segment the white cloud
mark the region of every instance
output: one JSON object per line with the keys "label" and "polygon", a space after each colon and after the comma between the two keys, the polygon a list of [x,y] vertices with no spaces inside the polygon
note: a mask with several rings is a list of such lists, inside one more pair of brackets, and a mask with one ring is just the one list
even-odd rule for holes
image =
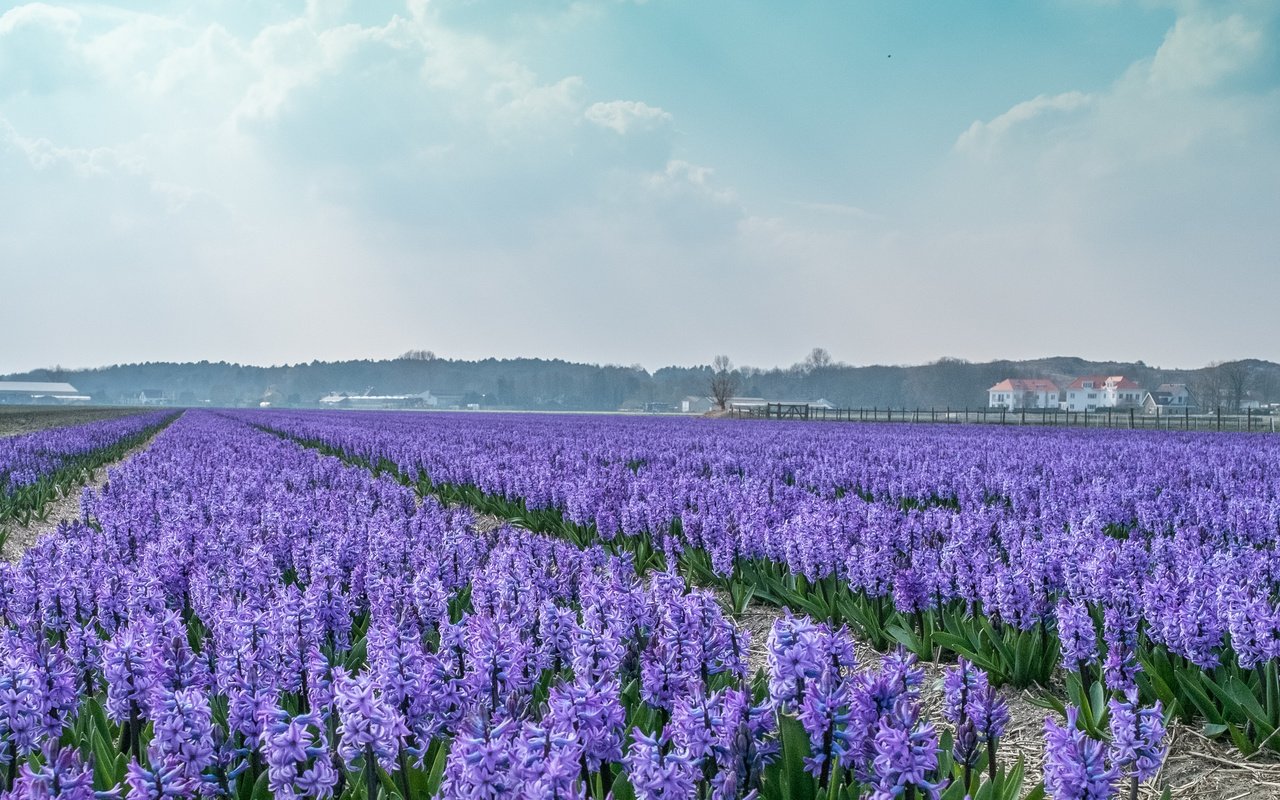
{"label": "white cloud", "polygon": [[106,147],[80,148],[58,146],[44,138],[23,136],[5,119],[0,116],[0,144],[21,154],[29,166],[36,172],[66,167],[76,174],[86,177],[105,174],[115,169],[124,168],[132,171],[137,169],[137,163],[127,164],[118,152]]}
{"label": "white cloud", "polygon": [[49,27],[66,32],[74,31],[80,23],[80,15],[71,9],[49,5],[44,3],[31,3],[13,7],[0,16],[0,36],[8,35],[23,27]]}
{"label": "white cloud", "polygon": [[1150,65],[1150,81],[1156,87],[1169,90],[1202,89],[1216,84],[1254,63],[1262,51],[1264,32],[1240,14],[1233,14],[1220,20],[1203,13],[1181,17],[1166,36]]}
{"label": "white cloud", "polygon": [[[706,169],[673,158],[671,136],[646,135],[669,127],[670,115],[649,103],[600,97],[579,74],[539,75],[505,42],[450,27],[434,5],[418,1],[378,19],[369,6],[322,0],[290,12],[250,2],[212,21],[198,5],[151,14],[104,6],[25,6],[0,16],[0,171],[6,187],[0,194],[0,251],[23,275],[11,291],[36,293],[45,280],[65,285],[68,314],[92,320],[100,305],[146,311],[147,324],[119,324],[94,342],[88,363],[136,357],[268,358],[253,352],[257,331],[279,331],[278,347],[298,358],[367,353],[368,342],[405,335],[396,319],[415,319],[432,331],[462,330],[474,321],[474,310],[447,310],[424,319],[418,305],[445,285],[462,297],[478,291],[474,276],[489,275],[497,285],[518,285],[528,270],[563,270],[560,277],[530,287],[536,302],[558,302],[541,287],[569,283],[603,263],[630,263],[641,250],[676,264],[682,247],[708,247],[730,235],[741,211]],[[74,344],[72,335],[47,337],[0,368],[31,366]],[[316,313],[352,318],[365,343],[352,345],[349,333],[315,334]],[[35,325],[38,320],[10,316],[0,327]],[[24,75],[16,86],[7,57]],[[424,287],[411,301],[403,285]],[[155,324],[170,332],[154,342]]]}
{"label": "white cloud", "polygon": [[619,101],[597,102],[588,107],[584,113],[585,118],[592,123],[611,130],[623,136],[634,130],[650,130],[668,125],[672,122],[672,116],[661,108],[648,105],[639,101]]}
{"label": "white cloud", "polygon": [[956,150],[987,157],[1012,130],[1049,114],[1069,114],[1086,107],[1093,101],[1089,95],[1078,91],[1070,91],[1054,95],[1040,95],[1032,99],[1018,103],[1005,112],[987,122],[975,121],[956,141]]}

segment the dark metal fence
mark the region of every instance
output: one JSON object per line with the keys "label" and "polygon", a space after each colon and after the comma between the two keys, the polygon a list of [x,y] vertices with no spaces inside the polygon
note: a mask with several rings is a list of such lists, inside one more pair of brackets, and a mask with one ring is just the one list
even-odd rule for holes
{"label": "dark metal fence", "polygon": [[1044,409],[967,408],[963,409],[941,408],[916,409],[883,407],[835,409],[796,403],[769,403],[761,406],[733,408],[732,415],[741,418],[788,419],[837,422],[927,423],[1029,425],[1060,427],[1201,431],[1278,432],[1277,417],[1248,409],[1245,413],[1224,413],[1221,409],[1210,413],[1191,414],[1189,410],[1148,414],[1139,409],[1101,409],[1093,411],[1071,411]]}

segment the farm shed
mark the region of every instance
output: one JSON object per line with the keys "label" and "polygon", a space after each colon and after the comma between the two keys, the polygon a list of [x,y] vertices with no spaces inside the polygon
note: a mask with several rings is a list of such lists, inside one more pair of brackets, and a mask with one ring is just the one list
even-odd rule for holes
{"label": "farm shed", "polygon": [[0,404],[43,404],[89,402],[89,396],[81,394],[72,384],[62,382],[0,381]]}

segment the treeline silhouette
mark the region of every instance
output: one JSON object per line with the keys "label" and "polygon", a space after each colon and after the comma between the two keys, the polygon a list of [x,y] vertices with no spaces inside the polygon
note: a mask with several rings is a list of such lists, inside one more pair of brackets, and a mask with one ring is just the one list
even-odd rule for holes
{"label": "treeline silhouette", "polygon": [[[582,411],[676,407],[684,396],[708,396],[712,373],[711,366],[667,366],[651,372],[639,366],[601,365],[535,358],[465,360],[438,358],[428,351],[412,351],[394,359],[303,363],[268,367],[204,361],[190,363],[150,362],[81,369],[49,368],[5,376],[7,380],[67,381],[99,403],[134,403],[143,390],[162,391],[166,402],[182,405],[212,404],[218,406],[255,405],[266,400],[274,405],[315,406],[328,393],[393,395],[429,392],[449,405],[475,404],[485,408]],[[987,404],[987,388],[1008,377],[1048,377],[1064,385],[1075,377],[1092,374],[1127,375],[1149,390],[1162,383],[1204,384],[1214,367],[1191,370],[1162,369],[1139,362],[1095,362],[1072,357],[978,363],[949,358],[917,366],[853,366],[831,361],[822,350],[793,366],[764,369],[737,367],[736,395],[802,401],[825,399],[839,407],[976,408]],[[1264,360],[1228,362],[1248,373],[1250,396],[1275,401],[1280,379],[1280,365]]]}

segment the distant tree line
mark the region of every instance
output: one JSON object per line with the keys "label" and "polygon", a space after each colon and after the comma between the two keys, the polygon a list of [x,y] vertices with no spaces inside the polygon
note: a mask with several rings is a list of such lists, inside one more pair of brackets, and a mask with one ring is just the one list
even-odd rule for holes
{"label": "distant tree line", "polygon": [[839,407],[974,408],[986,405],[988,387],[1009,377],[1048,377],[1064,385],[1075,377],[1091,374],[1124,374],[1151,390],[1161,383],[1187,383],[1203,408],[1239,409],[1248,399],[1280,402],[1280,364],[1255,360],[1219,362],[1197,370],[1167,370],[1137,362],[1093,362],[1071,357],[978,363],[949,358],[918,366],[853,366],[835,361],[825,349],[817,348],[792,366],[765,369],[734,366],[728,354],[719,356],[709,365],[663,367],[652,372],[638,366],[584,364],[555,359],[489,359],[470,361],[437,357],[431,350],[411,350],[394,359],[304,363],[264,367],[205,361],[190,363],[148,362],[81,370],[58,367],[5,376],[9,380],[66,380],[101,403],[127,402],[143,389],[161,389],[172,403],[226,406],[254,405],[265,400],[277,405],[314,406],[328,393],[414,394],[428,391],[450,403],[496,408],[579,411],[677,407],[682,398],[748,396],[776,400],[811,401],[824,398]]}

